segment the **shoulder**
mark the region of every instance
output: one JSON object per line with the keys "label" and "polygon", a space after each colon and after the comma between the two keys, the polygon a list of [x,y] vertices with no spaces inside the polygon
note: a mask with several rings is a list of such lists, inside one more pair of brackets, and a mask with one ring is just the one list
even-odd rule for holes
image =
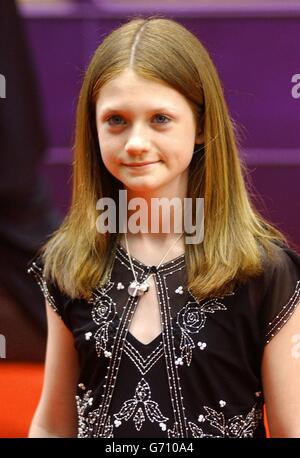
{"label": "shoulder", "polygon": [[274,252],[272,257],[265,256],[263,263],[264,267],[262,276],[260,280],[261,294],[260,308],[259,312],[264,335],[265,343],[268,343],[289,319],[295,310],[300,300],[300,256],[298,252],[281,242],[274,244]]}
{"label": "shoulder", "polygon": [[67,325],[66,310],[68,305],[72,300],[69,296],[62,292],[57,283],[56,280],[45,276],[44,269],[44,264],[43,259],[41,255],[37,255],[30,260],[27,266],[27,272],[32,275],[33,275],[46,301]]}
{"label": "shoulder", "polygon": [[278,276],[282,275],[284,278],[299,279],[300,271],[300,254],[292,248],[288,246],[282,242],[273,243],[274,251],[274,257],[266,257],[264,262],[265,268],[264,272],[267,280],[271,280],[273,276]]}

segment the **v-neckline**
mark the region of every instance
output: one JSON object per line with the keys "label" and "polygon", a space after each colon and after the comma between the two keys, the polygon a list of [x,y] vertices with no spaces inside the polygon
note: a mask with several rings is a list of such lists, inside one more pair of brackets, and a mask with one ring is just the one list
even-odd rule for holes
{"label": "v-neckline", "polygon": [[146,344],[142,342],[138,339],[128,330],[127,333],[127,340],[129,337],[129,341],[132,340],[133,340],[136,345],[140,346],[145,349],[151,348],[151,347],[159,344],[162,339],[162,332],[159,334],[153,339],[148,343]]}

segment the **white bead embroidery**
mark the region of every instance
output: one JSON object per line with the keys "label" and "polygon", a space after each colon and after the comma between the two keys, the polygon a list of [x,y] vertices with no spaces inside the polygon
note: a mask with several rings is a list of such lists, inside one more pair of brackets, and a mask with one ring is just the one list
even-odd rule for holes
{"label": "white bead embroidery", "polygon": [[[189,427],[193,438],[223,438],[227,437],[236,438],[253,438],[255,430],[256,430],[259,423],[262,418],[262,404],[258,401],[246,415],[236,415],[226,419],[223,412],[218,412],[208,406],[204,406],[206,413],[205,418],[210,425],[212,427],[218,430],[219,434],[206,433],[196,424],[192,422],[189,422]],[[202,419],[203,416],[199,416],[197,420]]]}
{"label": "white bead embroidery", "polygon": [[[111,359],[107,364],[107,374],[109,374],[108,370],[111,366],[111,360],[117,361],[121,360],[122,348],[127,355],[131,352],[131,360],[135,362],[136,366],[140,365],[140,369],[145,373],[158,361],[158,352],[150,358],[143,358],[141,354],[133,347],[129,350],[130,346],[124,337],[117,335],[113,336],[113,342],[117,344],[120,340],[124,340],[124,346],[116,352],[112,359],[112,352],[107,350],[107,332],[109,324],[113,321],[115,308],[111,306],[113,299],[107,294],[109,283],[104,288],[98,290],[97,299],[94,304],[93,311],[93,318],[98,327],[98,349],[101,348],[101,355]],[[173,328],[172,323],[169,328],[164,329],[164,344],[161,344],[159,351],[161,355],[167,355],[166,360],[166,366],[168,373],[170,396],[175,417],[178,421],[172,422],[172,429],[168,429],[168,437],[183,437],[183,434],[190,435],[192,431],[192,422],[187,423],[184,410],[183,399],[181,395],[181,383],[178,370],[174,371],[175,366],[183,365],[185,360],[182,356],[176,357],[175,355],[174,336],[170,332]],[[91,390],[88,391],[88,397],[82,400],[80,396],[76,396],[76,400],[81,406],[86,405],[79,417],[80,424],[79,431],[79,437],[113,437],[113,426],[117,428],[122,425],[122,420],[116,418],[113,423],[106,410],[101,411],[102,405],[108,408],[110,400],[113,394],[113,390],[118,371],[117,363],[116,365],[117,369],[113,371],[108,379],[106,374],[104,387],[107,388],[107,393],[99,393],[99,398],[102,400],[100,408],[88,413],[84,410],[89,406],[92,406],[94,399],[90,396]],[[183,343],[189,345],[193,342],[192,350],[197,344],[200,350],[204,350],[207,346],[205,342],[194,342],[192,338],[194,334],[198,333],[204,327],[207,313],[213,313],[217,310],[226,310],[225,306],[214,310],[202,311],[200,302],[198,306],[199,315],[194,315],[191,309],[185,311],[185,321],[181,323],[180,331],[184,330],[186,339]],[[254,426],[251,433],[251,428],[246,425],[247,417],[237,415],[234,417],[224,420],[224,435],[215,437],[253,437]],[[141,405],[137,406],[131,414],[136,429],[140,430],[147,419],[150,419],[145,409],[145,400]],[[171,305],[167,299],[168,295],[165,293],[168,289],[165,284],[165,276],[162,276],[162,283],[159,278],[161,290],[160,296],[161,314],[164,319],[171,310]],[[206,421],[207,417],[211,415],[210,425],[216,427],[212,418],[212,410],[206,417],[202,414],[198,416],[198,421],[202,423]],[[167,430],[166,419],[157,423],[163,432]],[[101,429],[95,428],[95,420],[102,420]],[[174,291],[178,294],[183,294],[182,286],[180,286]],[[197,319],[200,323],[204,317],[204,321],[201,328],[197,330]],[[87,332],[85,335],[86,340],[89,340],[93,333]],[[171,268],[167,266],[164,271],[172,275]],[[115,288],[121,290],[123,285],[120,281]],[[223,413],[214,411],[217,417],[223,415]],[[77,386],[85,390],[84,383]],[[156,405],[161,415],[158,403],[151,401]],[[175,390],[175,380],[178,385]],[[130,309],[131,315],[135,311]],[[100,357],[100,350],[96,352]],[[150,395],[151,400],[151,393],[149,385],[148,384]],[[202,433],[204,437],[211,437]],[[222,407],[221,402],[226,402],[221,400],[219,405]],[[243,419],[243,428],[240,425]],[[243,434],[240,433],[244,427]],[[128,327],[128,321],[125,326]],[[183,409],[180,413],[180,408]]]}
{"label": "white bead embroidery", "polygon": [[117,315],[115,302],[112,299],[109,294],[109,291],[114,287],[114,283],[109,280],[102,288],[98,288],[93,291],[92,298],[89,302],[94,305],[91,312],[93,320],[97,325],[97,330],[94,336],[96,344],[96,350],[98,357],[100,357],[102,350],[107,358],[111,356],[111,352],[107,351],[108,335],[108,331],[109,327],[114,319]]}
{"label": "white bead embroidery", "polygon": [[[188,301],[184,306],[177,314],[177,322],[181,330],[181,340],[180,347],[182,360],[185,360],[187,365],[190,366],[192,359],[192,352],[195,345],[191,335],[198,333],[205,325],[208,313],[214,314],[217,311],[226,311],[227,309],[224,304],[215,298],[205,301],[202,303],[194,298],[196,301]],[[204,349],[206,344],[202,349]]]}
{"label": "white bead embroidery", "polygon": [[200,341],[196,344],[199,346],[200,350],[204,350],[206,348],[207,344],[204,342],[200,342]]}
{"label": "white bead embroidery", "polygon": [[[99,409],[96,409],[87,413],[88,406],[91,406],[93,403],[93,397],[90,396],[93,390],[89,390],[83,394],[82,398],[78,393],[75,397],[77,409],[78,419],[78,431],[77,438],[86,438],[91,436],[90,432],[93,430],[93,426],[95,422],[99,415]],[[77,385],[84,390],[85,390],[84,384]]]}
{"label": "white bead embroidery", "polygon": [[183,361],[181,357],[177,357],[175,361],[175,364],[178,365],[183,365]]}
{"label": "white bead embroidery", "polygon": [[183,286],[180,286],[174,291],[178,294],[183,294]]}
{"label": "white bead embroidery", "polygon": [[124,347],[124,351],[132,361],[143,376],[147,373],[160,358],[163,357],[164,353],[162,340],[158,345],[145,359],[140,353],[130,342],[126,341]]}
{"label": "white bead embroidery", "polygon": [[59,316],[62,319],[55,302],[54,298],[50,293],[47,282],[43,274],[43,270],[40,266],[35,263],[37,262],[32,262],[31,267],[26,270],[29,274],[33,273],[40,288],[44,296],[47,301],[52,307],[54,310]]}
{"label": "white bead embroidery", "polygon": [[269,322],[268,330],[266,336],[266,344],[270,343],[271,338],[275,336],[275,335],[282,327],[286,321],[290,318],[299,302],[300,296],[300,280],[297,281],[295,289],[293,294],[287,303],[287,304],[282,307],[280,311],[271,322]]}
{"label": "white bead embroidery", "polygon": [[123,420],[128,421],[132,416],[135,426],[136,430],[140,431],[147,417],[153,424],[154,421],[159,423],[159,425],[163,424],[165,428],[165,423],[169,418],[164,416],[160,410],[157,403],[151,399],[151,391],[149,385],[143,377],[138,384],[136,388],[134,397],[124,402],[123,405],[118,413],[114,414],[115,419],[121,422]]}

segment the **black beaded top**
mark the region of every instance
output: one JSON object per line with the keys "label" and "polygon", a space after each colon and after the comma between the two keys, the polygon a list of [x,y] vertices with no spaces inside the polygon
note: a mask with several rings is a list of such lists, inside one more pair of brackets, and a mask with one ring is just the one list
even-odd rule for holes
{"label": "black beaded top", "polygon": [[198,301],[186,287],[186,263],[184,254],[158,267],[145,265],[132,256],[132,260],[138,281],[144,281],[151,271],[156,284],[161,315],[162,331],[150,344],[143,344],[128,331],[128,324],[140,298],[130,296],[127,289],[133,277],[126,249],[119,244],[109,278],[103,287],[94,289],[91,301],[70,298],[61,293],[55,284],[47,282],[43,276],[42,264],[39,258],[31,262],[28,271],[34,274],[46,299],[73,334],[75,347],[79,354],[80,370],[76,399],[78,415],[78,437],[124,437],[128,438],[191,437],[265,437],[263,413],[264,396],[260,371],[263,349],[293,313],[300,298],[300,255],[284,245],[280,247],[282,261],[276,265],[270,264],[261,275],[237,286],[230,295]]}

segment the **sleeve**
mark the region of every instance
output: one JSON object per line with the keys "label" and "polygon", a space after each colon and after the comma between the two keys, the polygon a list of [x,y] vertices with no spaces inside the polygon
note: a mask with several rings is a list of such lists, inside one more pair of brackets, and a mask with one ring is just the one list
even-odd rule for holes
{"label": "sleeve", "polygon": [[262,325],[264,344],[268,344],[289,319],[292,315],[296,308],[300,303],[300,255],[292,249],[282,244],[280,248],[278,260],[269,266],[266,273],[265,295],[264,296],[262,311]]}
{"label": "sleeve", "polygon": [[28,263],[28,267],[27,272],[33,275],[45,299],[53,309],[65,323],[68,327],[66,312],[66,308],[69,301],[66,295],[63,294],[59,289],[56,283],[46,279],[43,272],[43,262],[41,257],[36,257]]}

